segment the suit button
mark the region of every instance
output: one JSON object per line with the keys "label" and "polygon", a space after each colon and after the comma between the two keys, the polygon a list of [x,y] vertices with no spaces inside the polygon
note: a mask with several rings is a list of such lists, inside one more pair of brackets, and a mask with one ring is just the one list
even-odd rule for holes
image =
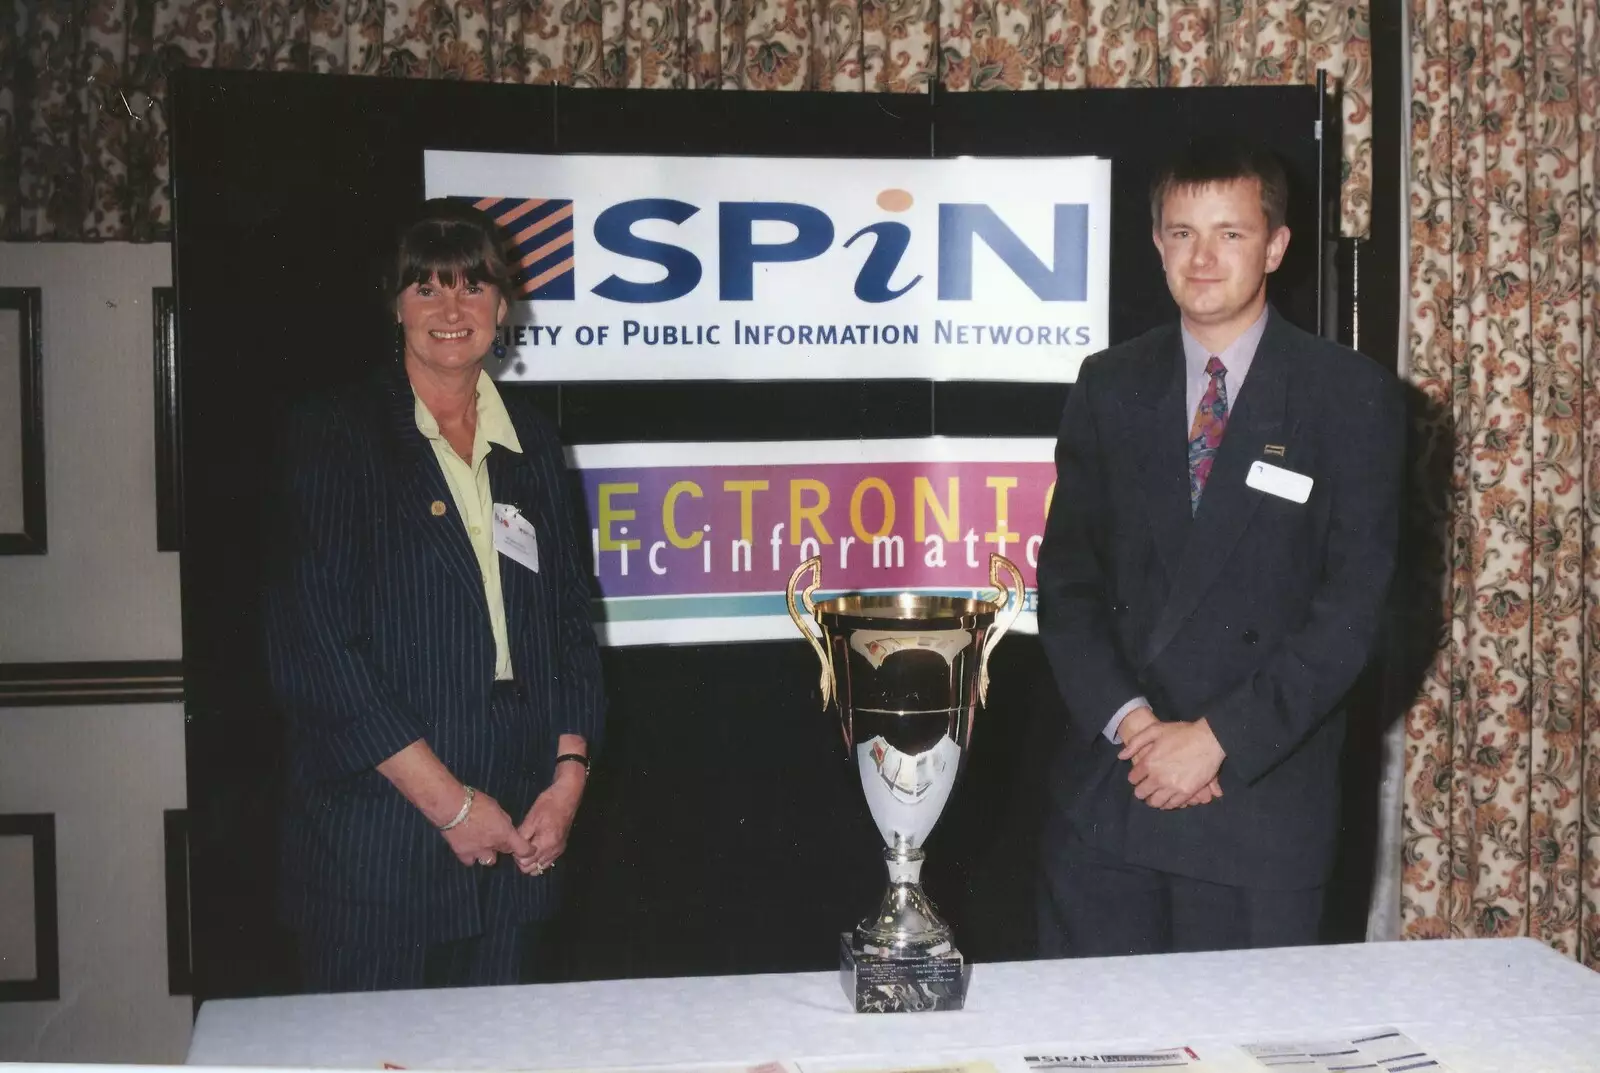
{"label": "suit button", "polygon": [[1257,631],[1253,630],[1246,630],[1242,635],[1242,640],[1248,644],[1257,644],[1259,637]]}

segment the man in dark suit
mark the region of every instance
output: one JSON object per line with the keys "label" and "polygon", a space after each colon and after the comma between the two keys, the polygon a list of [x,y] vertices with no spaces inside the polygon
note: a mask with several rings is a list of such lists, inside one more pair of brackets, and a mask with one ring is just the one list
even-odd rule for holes
{"label": "man in dark suit", "polygon": [[1338,824],[1338,772],[1345,725],[1341,702],[1371,655],[1395,559],[1403,455],[1403,404],[1398,380],[1374,361],[1290,326],[1267,302],[1265,284],[1288,248],[1285,175],[1270,154],[1221,142],[1191,146],[1164,170],[1152,189],[1153,236],[1181,319],[1087,359],[1065,407],[1057,448],[1057,485],[1038,564],[1040,635],[1070,718],[1050,790],[1039,914],[1041,955],[1092,956],[1315,943]]}
{"label": "man in dark suit", "polygon": [[584,547],[578,543],[562,448],[549,422],[525,399],[500,391],[482,367],[513,293],[498,229],[475,209],[435,200],[402,232],[390,282],[404,353],[357,384],[316,397],[296,408],[285,435],[266,598],[268,665],[288,729],[281,882],[282,916],[299,937],[304,988],[331,991],[518,983],[525,949],[558,906],[557,872],[603,725],[604,702]]}

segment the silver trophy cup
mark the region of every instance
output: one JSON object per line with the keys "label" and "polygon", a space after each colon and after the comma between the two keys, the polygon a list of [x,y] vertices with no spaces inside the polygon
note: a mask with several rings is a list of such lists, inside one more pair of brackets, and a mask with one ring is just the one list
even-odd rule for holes
{"label": "silver trophy cup", "polygon": [[962,1008],[965,995],[965,967],[950,930],[920,886],[924,843],[937,823],[956,784],[970,739],[976,709],[986,701],[989,655],[1023,609],[1024,585],[1019,569],[1006,557],[991,553],[989,578],[998,591],[994,601],[917,594],[847,595],[814,603],[812,595],[822,585],[820,557],[809,558],[795,570],[786,588],[790,617],[815,650],[821,663],[821,694],[824,710],[836,703],[846,748],[856,763],[870,812],[884,840],[889,883],[878,911],[841,937],[841,976],[856,1010],[878,1012]]}

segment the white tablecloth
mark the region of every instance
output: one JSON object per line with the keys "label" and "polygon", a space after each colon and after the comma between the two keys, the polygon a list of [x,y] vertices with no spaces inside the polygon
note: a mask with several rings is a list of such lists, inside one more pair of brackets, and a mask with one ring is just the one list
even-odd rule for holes
{"label": "white tablecloth", "polygon": [[834,972],[610,981],[520,987],[310,996],[206,1002],[199,1013],[188,1058],[189,1065],[378,1068],[386,1061],[411,1068],[592,1069],[677,1064],[702,1066],[794,1060],[806,1071],[900,1067],[998,1048],[1091,1049],[1207,1044],[1201,1056],[1223,1069],[1260,1068],[1230,1045],[1277,1039],[1322,1039],[1392,1025],[1460,1073],[1600,1070],[1600,976],[1528,938],[1387,943],[1111,959],[1018,962],[974,965],[966,1010],[918,1014],[856,1014],[848,1008]]}

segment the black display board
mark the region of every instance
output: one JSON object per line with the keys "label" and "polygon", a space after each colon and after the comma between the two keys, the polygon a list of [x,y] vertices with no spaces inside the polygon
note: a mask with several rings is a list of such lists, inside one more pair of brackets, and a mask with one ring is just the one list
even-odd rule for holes
{"label": "black display board", "polygon": [[[1155,161],[1189,134],[1227,130],[1255,135],[1280,153],[1292,174],[1290,258],[1271,283],[1273,301],[1304,328],[1319,330],[1321,236],[1331,185],[1319,130],[1329,102],[1313,87],[908,95],[597,90],[182,69],[172,79],[174,246],[183,431],[182,603],[187,717],[194,995],[199,999],[292,991],[292,943],[274,925],[275,829],[282,723],[269,698],[259,639],[258,573],[270,437],[285,407],[302,394],[358,374],[390,353],[393,326],[374,280],[395,220],[421,197],[424,149],[880,157],[1101,154],[1113,160],[1112,340],[1120,340],[1175,315],[1152,247],[1144,189]],[[606,649],[610,742],[595,769],[567,860],[569,901],[543,979],[832,969],[838,932],[870,909],[885,881],[878,840],[833,722],[819,710],[814,654],[798,636],[791,642]],[[556,417],[566,442],[1054,435],[1066,386],[899,381],[519,385]],[[978,716],[968,773],[930,842],[925,884],[974,961],[1031,956],[1036,834],[1045,755],[1063,716],[1036,640],[1013,635],[996,650],[989,707]]]}

